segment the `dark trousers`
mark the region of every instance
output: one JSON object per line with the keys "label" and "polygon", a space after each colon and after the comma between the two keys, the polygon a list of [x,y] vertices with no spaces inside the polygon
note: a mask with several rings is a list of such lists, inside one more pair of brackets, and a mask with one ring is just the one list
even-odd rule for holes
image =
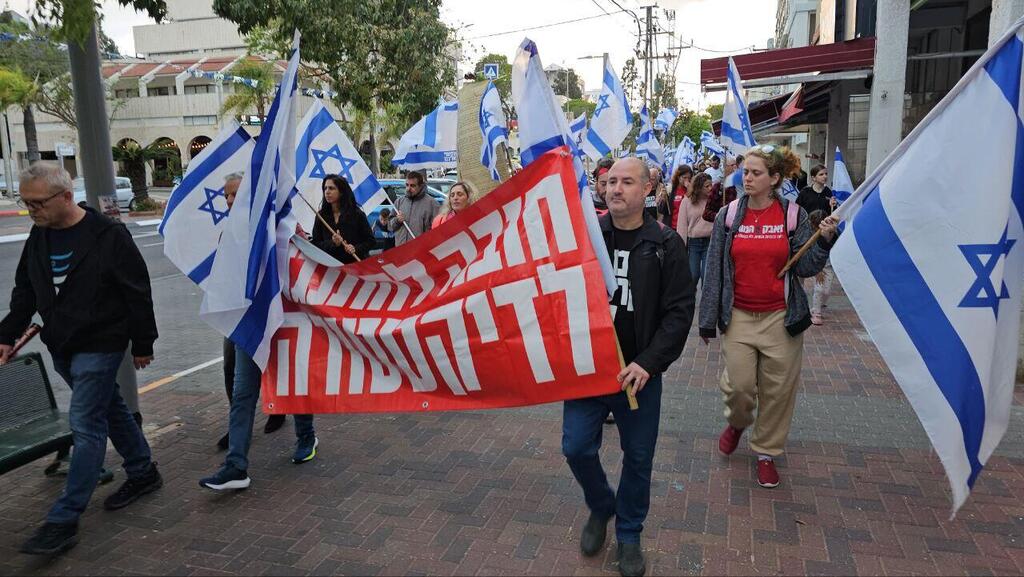
{"label": "dark trousers", "polygon": [[[659,428],[662,384],[661,375],[654,375],[637,396],[639,409],[633,412],[629,409],[627,397],[624,393],[564,401],[562,450],[575,477],[582,488],[587,506],[594,513],[604,518],[616,516],[616,539],[621,543],[638,543],[649,508],[652,466]],[[620,437],[620,445],[623,452],[623,462],[617,493],[611,489],[599,458],[604,422],[609,412],[614,414]]]}
{"label": "dark trousers", "polygon": [[230,403],[233,395],[233,390],[235,367],[235,346],[228,338],[223,338],[223,360],[224,384],[227,397]]}

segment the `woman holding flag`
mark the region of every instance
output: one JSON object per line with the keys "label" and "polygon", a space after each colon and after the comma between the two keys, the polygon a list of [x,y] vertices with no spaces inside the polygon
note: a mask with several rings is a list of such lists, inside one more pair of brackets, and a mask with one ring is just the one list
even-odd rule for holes
{"label": "woman holding flag", "polygon": [[821,236],[801,257],[793,258],[814,233],[805,210],[780,195],[783,180],[799,170],[799,160],[790,150],[770,145],[751,147],[745,161],[743,182],[746,195],[725,205],[717,214],[708,251],[699,318],[700,335],[706,344],[721,329],[725,369],[719,381],[726,407],[724,413],[728,422],[719,439],[719,449],[726,456],[734,452],[746,427],[754,426],[749,445],[758,456],[758,484],[768,489],[780,484],[773,458],[782,454],[791,424],[802,361],[802,334],[811,324],[807,298],[799,279],[814,276],[823,269],[836,234],[837,219],[831,215],[819,224]]}
{"label": "woman holding flag", "polygon": [[312,234],[312,242],[319,248],[341,262],[347,264],[365,258],[377,242],[365,216],[356,203],[355,197],[350,185],[345,179],[335,174],[330,174],[323,179],[322,186],[323,196],[319,210],[320,217],[315,222]]}

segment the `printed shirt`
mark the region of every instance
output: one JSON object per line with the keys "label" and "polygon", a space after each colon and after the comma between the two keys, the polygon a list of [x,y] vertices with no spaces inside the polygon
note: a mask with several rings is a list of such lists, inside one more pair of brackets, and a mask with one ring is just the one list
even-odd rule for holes
{"label": "printed shirt", "polygon": [[751,312],[768,312],[786,309],[785,290],[785,280],[777,278],[777,274],[785,265],[789,257],[790,249],[783,210],[780,202],[774,202],[768,208],[758,211],[748,207],[742,223],[738,227],[732,243],[731,254],[735,269],[734,307]]}
{"label": "printed shirt", "polygon": [[80,243],[78,242],[84,228],[82,224],[84,219],[74,225],[65,229],[46,229],[50,265],[55,291],[59,293],[69,271],[73,260],[75,249]]}
{"label": "printed shirt", "polygon": [[612,234],[612,242],[608,245],[609,253],[618,286],[610,301],[611,313],[625,364],[631,363],[637,355],[635,316],[633,298],[629,278],[629,259],[631,251],[636,243],[641,228],[633,230],[621,230],[613,227]]}

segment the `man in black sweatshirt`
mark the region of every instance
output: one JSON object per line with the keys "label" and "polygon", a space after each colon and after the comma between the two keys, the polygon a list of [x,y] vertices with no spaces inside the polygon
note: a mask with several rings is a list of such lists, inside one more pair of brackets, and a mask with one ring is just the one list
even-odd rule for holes
{"label": "man in black sweatshirt", "polygon": [[74,446],[65,489],[49,512],[45,523],[21,547],[23,553],[55,555],[77,544],[77,524],[97,484],[109,437],[122,459],[128,480],[103,503],[107,510],[119,509],[162,486],[162,480],[141,430],[122,399],[116,380],[117,371],[130,340],[135,369],[145,368],[153,359],[153,346],[157,333],[147,266],[125,226],[94,211],[75,204],[70,176],[63,168],[51,163],[38,163],[21,172],[19,201],[34,221],[17,268],[9,312],[0,323],[0,365],[9,361],[14,341],[25,331],[35,313],[40,313],[44,325],[40,335],[51,354],[55,368],[72,389],[69,417]]}

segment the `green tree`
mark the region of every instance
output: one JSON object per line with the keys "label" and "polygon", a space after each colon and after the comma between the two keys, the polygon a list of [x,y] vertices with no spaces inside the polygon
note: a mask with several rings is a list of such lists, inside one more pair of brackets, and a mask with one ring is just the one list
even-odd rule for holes
{"label": "green tree", "polygon": [[133,202],[137,204],[148,199],[148,188],[146,184],[146,165],[152,165],[154,160],[161,158],[171,159],[177,156],[177,152],[159,146],[154,143],[144,147],[133,141],[128,141],[119,146],[112,147],[113,160],[122,164],[125,174],[131,182],[133,193]]}
{"label": "green tree", "polygon": [[[376,151],[382,160],[382,164],[390,165],[390,157],[393,153],[388,152],[388,162],[383,162],[385,147],[390,141],[399,139],[408,127],[402,105],[398,103],[388,104],[384,109],[377,109],[371,114],[358,110],[354,111],[347,122],[342,123],[346,125],[346,132],[356,141],[357,147],[362,140],[362,134],[372,126],[376,128],[376,138],[372,139],[373,145],[377,147]],[[372,159],[372,152],[369,158],[364,159],[369,163]]]}
{"label": "green tree", "polygon": [[263,26],[278,47],[290,40],[296,29],[302,33],[301,53],[307,63],[304,68],[308,78],[330,83],[338,104],[369,115],[372,154],[371,169],[378,175],[380,166],[376,143],[376,128],[372,111],[400,102],[406,122],[417,119],[436,107],[438,98],[454,81],[455,61],[447,55],[449,49],[457,46],[452,30],[441,21],[439,11],[442,0],[335,0],[326,8],[321,0],[214,0],[213,7],[217,14],[236,23],[244,35]]}
{"label": "green tree", "polygon": [[710,118],[707,114],[703,114],[694,110],[688,109],[679,110],[679,117],[670,130],[666,139],[667,142],[677,143],[681,142],[684,136],[689,136],[691,140],[699,146],[701,132],[705,130],[711,130],[712,126]]}
{"label": "green tree", "polygon": [[23,121],[29,164],[40,161],[40,155],[32,105],[38,99],[38,85],[19,70],[12,70],[5,68],[0,68],[0,110],[5,110],[11,106],[19,106],[23,113]]}
{"label": "green tree", "polygon": [[497,89],[502,102],[503,111],[508,119],[514,119],[514,110],[511,104],[511,72],[512,68],[506,56],[500,54],[492,53],[486,55],[478,60],[474,68],[474,73],[478,80],[486,80],[483,73],[484,63],[498,63],[498,77],[493,81]]}
{"label": "green tree", "polygon": [[644,84],[639,78],[635,58],[628,58],[624,64],[621,75],[621,82],[627,98],[631,105],[638,110],[644,105],[640,100],[644,92]]}
{"label": "green tree", "polygon": [[570,68],[558,71],[552,71],[549,75],[552,85],[553,90],[556,95],[565,96],[571,100],[582,98],[582,92],[579,79],[574,69]]}
{"label": "green tree", "polygon": [[580,98],[569,100],[566,104],[566,110],[570,116],[575,117],[584,112],[588,114],[588,116],[592,115],[596,108],[596,104]]}
{"label": "green tree", "polygon": [[[41,23],[52,24],[56,33],[63,39],[81,44],[85,42],[98,18],[97,12],[100,5],[96,0],[35,0],[35,11],[32,17],[38,30]],[[134,8],[137,12],[144,12],[159,24],[166,16],[166,7],[165,0],[117,0],[118,4]]]}
{"label": "green tree", "polygon": [[265,122],[267,110],[274,98],[276,89],[273,68],[273,64],[260,60],[246,58],[231,68],[229,74],[235,76],[255,80],[256,86],[241,83],[233,84],[235,91],[224,99],[220,112],[222,116],[230,113],[243,116],[255,111],[260,120],[261,126]]}
{"label": "green tree", "polygon": [[712,120],[720,120],[723,115],[724,104],[712,104],[707,106],[706,111],[706,115]]}

